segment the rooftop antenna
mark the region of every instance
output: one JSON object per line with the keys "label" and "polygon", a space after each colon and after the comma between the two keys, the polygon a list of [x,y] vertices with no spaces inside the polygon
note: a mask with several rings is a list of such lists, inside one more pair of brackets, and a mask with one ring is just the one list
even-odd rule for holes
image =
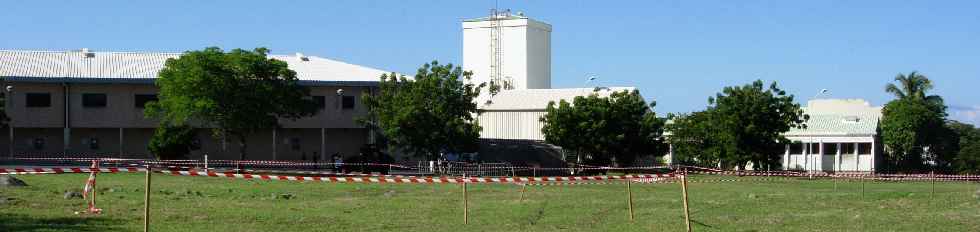
{"label": "rooftop antenna", "polygon": [[511,86],[508,84],[503,84],[504,80],[502,76],[503,53],[502,34],[503,28],[500,21],[511,15],[509,10],[501,11],[496,8],[496,0],[495,3],[495,8],[491,9],[489,18],[490,30],[490,78],[491,82],[504,86]]}

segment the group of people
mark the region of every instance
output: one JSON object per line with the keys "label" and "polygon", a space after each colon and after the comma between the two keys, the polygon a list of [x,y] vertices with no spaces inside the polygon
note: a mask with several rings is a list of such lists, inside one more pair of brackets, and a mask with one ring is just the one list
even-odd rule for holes
{"label": "group of people", "polygon": [[[381,152],[378,148],[373,145],[367,145],[359,149],[360,153],[355,156],[345,157],[339,153],[334,153],[328,157],[326,156],[321,157],[314,152],[313,157],[310,157],[312,161],[319,162],[329,163],[328,167],[332,170],[339,173],[358,172],[366,173],[373,172],[379,172],[387,174],[389,169],[385,164],[389,164],[394,163],[394,159],[390,156]],[[304,152],[300,159],[308,160]],[[317,165],[316,169],[323,168]]]}

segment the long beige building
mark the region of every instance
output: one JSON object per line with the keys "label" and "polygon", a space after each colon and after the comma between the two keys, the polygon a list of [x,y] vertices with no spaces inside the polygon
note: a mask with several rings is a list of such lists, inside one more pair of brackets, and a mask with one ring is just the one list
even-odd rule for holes
{"label": "long beige building", "polygon": [[[148,158],[147,144],[158,122],[144,117],[143,108],[145,103],[156,99],[157,89],[154,80],[167,59],[179,57],[180,53],[130,52],[96,52],[84,49],[73,51],[0,51],[0,77],[8,94],[6,110],[11,120],[4,133],[0,133],[0,151],[14,157],[58,156],[79,157],[95,157]],[[280,128],[254,134],[248,138],[250,159],[268,159],[291,160],[325,158],[324,154],[354,155],[362,145],[373,142],[369,131],[355,122],[355,118],[366,114],[361,95],[375,92],[379,78],[385,71],[298,53],[294,55],[270,55],[274,59],[285,61],[303,83],[311,88],[311,95],[319,104],[321,110],[314,116],[292,121],[283,120]],[[207,130],[201,130],[196,139],[202,149],[193,152],[191,159],[208,153],[210,159],[237,159],[238,149],[237,143],[212,138]]]}

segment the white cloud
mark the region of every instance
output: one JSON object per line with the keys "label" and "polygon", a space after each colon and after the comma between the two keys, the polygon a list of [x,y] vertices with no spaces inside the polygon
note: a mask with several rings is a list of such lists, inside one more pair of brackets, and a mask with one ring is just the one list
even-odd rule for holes
{"label": "white cloud", "polygon": [[961,122],[968,123],[978,126],[980,126],[980,105],[969,107],[950,107],[951,115],[950,113],[951,119],[953,119]]}

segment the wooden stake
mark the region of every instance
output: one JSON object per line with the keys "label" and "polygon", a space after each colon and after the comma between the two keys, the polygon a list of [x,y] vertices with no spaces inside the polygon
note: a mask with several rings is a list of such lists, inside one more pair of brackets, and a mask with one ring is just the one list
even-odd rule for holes
{"label": "wooden stake", "polygon": [[526,186],[527,188],[528,183],[524,183],[522,186],[520,198],[521,203],[525,198]]}
{"label": "wooden stake", "polygon": [[151,169],[148,165],[146,169],[145,190],[145,194],[144,199],[145,203],[144,208],[144,232],[149,232],[150,210],[150,203],[151,181]]}
{"label": "wooden stake", "polygon": [[468,205],[467,190],[467,186],[466,182],[463,182],[463,210],[464,224],[468,224]]}
{"label": "wooden stake", "polygon": [[836,176],[831,176],[832,179],[833,177],[834,185],[834,191],[837,192],[838,186],[838,180]]}
{"label": "wooden stake", "polygon": [[865,195],[865,181],[866,183],[865,179],[867,178],[863,177],[861,178],[862,196],[863,198]]}
{"label": "wooden stake", "polygon": [[624,179],[624,180],[626,184],[626,188],[628,204],[629,216],[629,220],[632,222],[634,220],[634,216],[633,203],[631,191],[631,182],[628,178]]}
{"label": "wooden stake", "polygon": [[690,215],[688,198],[687,179],[687,175],[686,168],[683,172],[683,176],[681,176],[682,181],[681,181],[683,197],[684,215],[687,228],[687,231],[690,232],[692,231],[692,228],[690,220]]}
{"label": "wooden stake", "polygon": [[934,198],[935,194],[935,183],[936,183],[934,171],[930,173],[932,187],[931,192],[931,198]]}

